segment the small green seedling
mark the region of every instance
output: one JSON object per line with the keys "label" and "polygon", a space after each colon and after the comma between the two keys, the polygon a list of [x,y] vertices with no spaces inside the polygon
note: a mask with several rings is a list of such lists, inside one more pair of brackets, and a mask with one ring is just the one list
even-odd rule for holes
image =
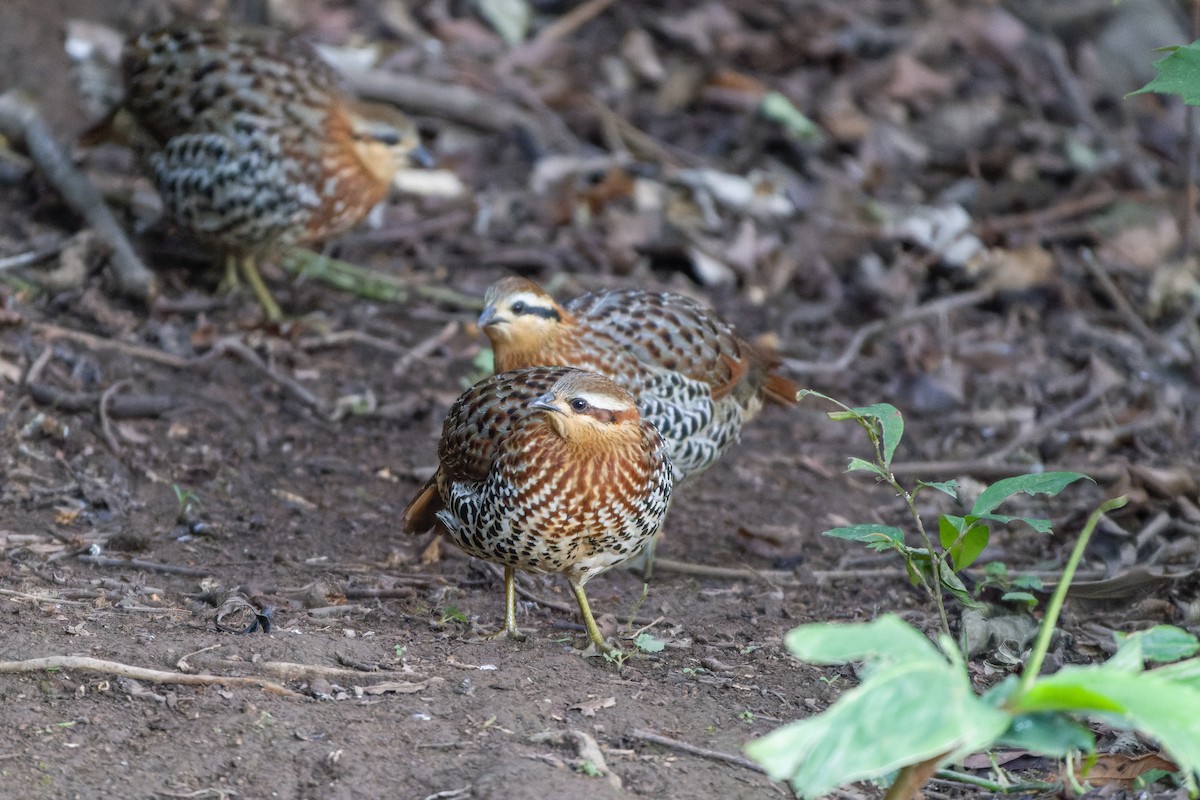
{"label": "small green seedling", "polygon": [[188,517],[192,516],[202,505],[200,498],[196,492],[182,488],[177,484],[172,483],[172,490],[175,496],[177,503],[177,518],[181,521]]}
{"label": "small green seedling", "polygon": [[645,653],[654,653],[661,652],[665,647],[665,642],[647,632],[642,632],[634,639],[634,643],[638,650]]}
{"label": "small green seedling", "polygon": [[[891,487],[904,502],[922,546],[907,544],[905,529],[870,523],[839,527],[824,531],[824,535],[860,542],[874,551],[894,550],[903,558],[910,581],[924,590],[938,608],[943,634],[950,635],[949,621],[943,600],[943,592],[949,593],[966,606],[979,606],[958,574],[974,563],[989,543],[992,524],[1007,524],[1019,521],[1042,533],[1051,533],[1051,522],[1047,519],[999,514],[995,511],[1004,501],[1018,494],[1054,496],[1075,481],[1092,479],[1077,472],[1054,472],[1022,475],[1000,480],[984,489],[966,515],[941,514],[937,522],[937,543],[930,534],[916,506],[916,499],[923,490],[935,490],[957,499],[957,483],[953,481],[936,482],[918,481],[911,491],[900,484],[891,471],[892,458],[904,432],[904,420],[898,409],[885,403],[853,408],[820,393],[804,389],[799,396],[817,396],[842,408],[828,416],[835,421],[855,421],[866,431],[874,452],[872,460],[850,457],[846,471],[865,472]],[[1030,596],[1013,598],[1024,604],[1034,597]]]}

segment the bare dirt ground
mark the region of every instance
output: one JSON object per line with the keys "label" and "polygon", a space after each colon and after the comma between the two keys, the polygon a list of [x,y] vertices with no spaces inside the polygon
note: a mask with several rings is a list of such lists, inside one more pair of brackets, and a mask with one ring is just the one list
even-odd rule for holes
{"label": "bare dirt ground", "polygon": [[[819,403],[765,411],[729,457],[676,497],[645,599],[639,572],[616,569],[589,584],[594,609],[631,652],[621,665],[577,654],[585,640],[564,580],[527,575],[518,614],[526,642],[477,640],[503,621],[502,585],[496,571],[445,546],[435,562],[395,525],[399,512],[432,469],[444,410],[486,367],[472,309],[420,298],[388,303],[266,270],[290,321],[265,328],[250,297],[216,295],[203,250],[140,213],[137,163],[115,147],[79,152],[84,171],[108,191],[163,288],[151,307],[119,295],[101,257],[70,274],[71,247],[47,265],[0,271],[0,660],[79,656],[170,673],[254,678],[260,685],[182,685],[71,666],[0,676],[0,796],[8,798],[296,798],[789,797],[748,766],[652,741],[654,735],[736,757],[749,739],[830,705],[854,673],[800,665],[783,650],[781,636],[801,622],[865,620],[893,611],[932,632],[937,616],[894,561],[819,535],[850,522],[905,523],[895,497],[841,468],[866,445],[853,427],[828,422]],[[533,43],[511,48],[466,3],[367,4],[295,3],[278,23],[332,44],[388,41],[380,67],[468,88],[538,124],[519,132],[463,111],[414,110],[442,166],[468,187],[461,197],[396,196],[375,222],[333,244],[335,256],[405,280],[474,296],[512,270],[549,284],[562,298],[603,286],[673,289],[704,299],[751,336],[767,335],[798,382],[855,404],[893,402],[909,423],[896,472],[904,479],[961,480],[967,498],[983,484],[1021,471],[1079,469],[1098,481],[1010,507],[1052,517],[1057,534],[998,530],[984,558],[1053,582],[1083,519],[1100,499],[1125,492],[1133,501],[1104,524],[1062,625],[1053,663],[1092,661],[1112,652],[1112,633],[1168,622],[1200,631],[1195,610],[1200,527],[1196,269],[1175,218],[1186,143],[1181,108],[1154,97],[1122,97],[1150,77],[1151,48],[1191,40],[1170,3],[1098,4],[1063,20],[1022,4],[728,2],[581,4],[601,13],[553,36],[544,33],[573,3],[534,3]],[[35,169],[0,153],[0,247],[4,256],[60,245],[82,225]],[[129,30],[193,10],[185,2],[48,5],[31,27],[29,3],[0,9],[10,40],[84,18]],[[982,687],[1020,666],[1021,642],[994,642],[971,662]],[[766,91],[780,92],[822,129],[815,141],[756,111]],[[7,62],[0,84],[71,85],[62,75]],[[46,116],[83,120],[71,93],[47,91]],[[1015,761],[1018,776],[1053,778],[1055,763]],[[630,638],[645,629],[666,644],[660,653],[637,652]],[[928,796],[980,794],[935,781]],[[55,127],[67,145],[83,122]],[[843,796],[878,796],[879,788],[859,785]],[[928,513],[960,508],[927,497]],[[257,610],[270,624],[245,633]]]}

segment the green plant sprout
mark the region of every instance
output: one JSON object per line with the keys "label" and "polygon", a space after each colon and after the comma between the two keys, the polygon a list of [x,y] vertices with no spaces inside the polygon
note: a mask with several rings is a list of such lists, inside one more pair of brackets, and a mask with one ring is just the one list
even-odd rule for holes
{"label": "green plant sprout", "polygon": [[172,483],[172,490],[175,496],[177,503],[177,515],[181,518],[203,505],[198,494],[192,490],[184,489],[177,484]]}
{"label": "green plant sprout", "polygon": [[[851,457],[846,470],[866,472],[890,487],[903,499],[923,547],[915,547],[906,543],[905,531],[899,527],[867,523],[824,530],[823,535],[860,542],[870,549],[878,551],[894,550],[902,556],[910,581],[923,589],[937,607],[942,632],[949,637],[950,627],[942,592],[948,592],[966,606],[978,606],[958,574],[974,563],[990,541],[990,523],[1023,522],[1041,533],[1051,533],[1051,522],[1046,519],[1001,515],[994,510],[1009,498],[1020,493],[1056,495],[1073,482],[1089,477],[1077,472],[1053,472],[1023,475],[1000,480],[983,490],[967,515],[961,516],[945,514],[938,517],[936,546],[916,506],[916,499],[923,490],[932,489],[957,498],[957,481],[934,482],[918,481],[911,491],[902,486],[890,469],[894,454],[904,432],[903,416],[894,406],[884,403],[855,408],[815,391],[802,390],[799,397],[816,396],[843,409],[828,414],[833,421],[851,420],[859,424],[867,434],[874,452],[873,460]],[[1034,598],[1029,594],[1012,598],[1024,602]]]}
{"label": "green plant sprout", "polygon": [[[854,408],[809,390],[843,409],[829,415],[833,420],[853,420],[865,429],[874,449],[873,461],[851,458],[848,470],[869,472],[903,498],[925,547],[907,546],[901,528],[860,524],[827,531],[828,535],[860,541],[875,550],[895,550],[902,555],[911,580],[925,589],[937,606],[943,629],[936,644],[896,615],[886,615],[870,623],[805,625],[788,632],[784,645],[798,659],[821,666],[862,662],[861,683],[843,693],[828,710],[778,729],[748,744],[745,751],[775,780],[786,780],[798,797],[817,798],[854,781],[891,779],[887,800],[912,798],[934,774],[999,792],[1057,790],[1051,784],[1012,785],[941,770],[972,753],[1003,745],[1070,762],[1094,751],[1094,737],[1082,720],[1140,732],[1157,740],[1179,768],[1178,780],[1196,798],[1200,759],[1200,639],[1183,630],[1166,625],[1118,638],[1116,655],[1103,664],[1065,667],[1053,675],[1040,674],[1068,589],[1101,515],[1126,505],[1124,496],[1104,502],[1091,514],[1079,536],[1050,600],[1022,676],[1010,676],[981,695],[976,694],[967,666],[950,633],[942,593],[944,589],[966,604],[975,603],[956,573],[971,565],[987,545],[990,522],[1022,521],[1043,532],[1050,531],[1050,521],[995,514],[996,507],[1017,492],[1053,494],[1085,476],[1071,472],[1018,476],[987,486],[966,516],[941,515],[936,547],[916,508],[915,497],[927,487],[956,497],[955,484],[919,482],[911,492],[897,482],[889,467],[903,432],[903,419],[895,407],[885,404]],[[1022,589],[1039,588],[1030,581],[1010,576],[1004,564],[987,566],[985,581],[1015,592],[1020,603]]]}
{"label": "green plant sprout", "polygon": [[[1157,740],[1175,761],[1181,782],[1196,798],[1200,759],[1200,675],[1200,639],[1178,628],[1166,625],[1118,638],[1117,654],[1103,664],[1065,667],[1053,675],[1039,676],[1069,585],[1101,515],[1126,504],[1123,496],[1104,503],[1088,518],[1052,597],[1022,677],[1011,676],[980,696],[976,695],[964,662],[950,636],[939,636],[939,648],[896,615],[886,615],[870,623],[805,625],[793,630],[784,639],[789,652],[805,662],[828,665],[863,662],[862,681],[821,714],[788,725],[749,743],[745,751],[776,780],[786,780],[799,797],[818,798],[842,785],[896,774],[886,800],[912,797],[934,773],[960,780],[969,776],[937,771],[971,753],[999,746],[1017,748],[1059,759],[1094,751],[1094,738],[1081,719],[1141,732]],[[999,792],[1005,788],[997,784],[986,787]],[[1148,670],[1148,663],[1167,664]],[[1025,785],[1026,790],[1052,787]]]}

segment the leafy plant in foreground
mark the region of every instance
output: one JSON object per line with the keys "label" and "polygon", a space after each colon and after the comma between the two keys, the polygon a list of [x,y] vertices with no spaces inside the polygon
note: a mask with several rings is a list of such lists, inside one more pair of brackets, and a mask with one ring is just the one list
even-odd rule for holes
{"label": "leafy plant in foreground", "polygon": [[[834,421],[853,420],[865,430],[874,450],[874,458],[870,461],[855,457],[849,459],[847,470],[867,472],[892,487],[905,502],[923,547],[907,544],[905,531],[898,527],[868,523],[839,527],[824,531],[824,535],[861,542],[868,548],[879,551],[894,550],[903,557],[910,580],[923,588],[936,605],[944,635],[950,635],[949,623],[942,595],[946,591],[968,606],[978,605],[957,574],[973,564],[989,543],[990,523],[1006,524],[1019,520],[1042,533],[1051,533],[1051,522],[1047,519],[998,514],[995,510],[1008,498],[1021,493],[1055,495],[1074,482],[1089,477],[1077,472],[1053,472],[1016,476],[998,481],[982,491],[968,514],[961,516],[947,514],[939,516],[936,547],[916,507],[916,499],[923,490],[932,489],[957,498],[957,481],[934,482],[918,481],[911,492],[900,484],[890,470],[891,462],[904,430],[903,416],[894,406],[884,403],[858,408],[851,408],[818,392],[803,390],[800,397],[811,395],[827,400],[844,410],[829,413]],[[1033,597],[1012,598],[1023,603]]]}
{"label": "leafy plant in foreground", "polygon": [[[1011,676],[979,696],[950,634],[941,592],[949,591],[965,603],[973,603],[957,573],[975,561],[989,541],[989,523],[1019,520],[1048,533],[1049,521],[994,513],[999,504],[1018,492],[1054,494],[1085,475],[1070,472],[1020,476],[1000,481],[984,489],[968,514],[940,516],[936,547],[916,508],[915,499],[924,488],[956,495],[954,483],[918,483],[911,493],[898,483],[889,467],[903,432],[903,418],[893,406],[882,404],[854,409],[825,397],[842,408],[830,418],[858,422],[867,433],[875,452],[874,460],[850,459],[849,470],[868,471],[903,497],[924,547],[908,546],[901,528],[859,524],[825,532],[829,535],[860,541],[877,550],[895,550],[903,557],[911,580],[925,589],[938,606],[943,629],[936,645],[898,617],[889,614],[863,625],[814,624],[794,629],[784,640],[795,657],[814,664],[864,663],[860,685],[847,691],[824,713],[793,723],[750,743],[745,750],[776,780],[787,780],[800,797],[819,797],[846,783],[895,775],[888,800],[911,797],[938,769],[976,751],[1003,745],[1061,759],[1094,750],[1094,739],[1081,719],[1139,731],[1157,739],[1175,759],[1183,780],[1195,794],[1200,760],[1200,688],[1200,640],[1186,632],[1166,625],[1123,638],[1114,657],[1100,665],[1065,667],[1054,675],[1039,676],[1068,588],[1101,514],[1124,505],[1124,497],[1106,502],[1091,515],[1074,548],[1047,609],[1022,677]],[[1019,587],[1003,568],[992,567],[986,577],[999,585]],[[1148,670],[1148,663],[1178,662]]]}
{"label": "leafy plant in foreground", "polygon": [[[1049,605],[1035,645],[1021,677],[1011,676],[982,695],[975,694],[966,666],[949,635],[939,636],[940,650],[922,634],[892,614],[864,624],[813,624],[793,629],[784,640],[795,657],[814,664],[864,663],[861,684],[845,693],[827,711],[779,729],[748,744],[745,751],[776,780],[787,780],[799,797],[817,798],[844,784],[898,773],[888,793],[888,800],[911,797],[942,765],[954,763],[968,754],[1002,745],[1060,759],[1094,749],[1091,731],[1078,721],[1085,718],[1118,728],[1136,730],[1157,739],[1175,761],[1192,797],[1196,797],[1200,758],[1200,672],[1198,638],[1178,628],[1161,626],[1120,639],[1117,653],[1104,664],[1065,667],[1054,675],[1038,676],[1071,579],[1101,514],[1124,505],[1125,497],[1106,502],[1092,514],[1078,540]],[[1147,663],[1173,662],[1149,670]]]}

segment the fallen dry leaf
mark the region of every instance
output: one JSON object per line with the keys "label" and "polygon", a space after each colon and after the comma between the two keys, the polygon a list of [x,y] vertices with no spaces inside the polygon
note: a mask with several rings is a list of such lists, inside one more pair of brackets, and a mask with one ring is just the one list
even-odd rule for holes
{"label": "fallen dry leaf", "polygon": [[594,717],[599,709],[606,708],[610,708],[616,706],[616,700],[614,696],[587,700],[568,707],[568,710],[578,710],[585,717]]}

